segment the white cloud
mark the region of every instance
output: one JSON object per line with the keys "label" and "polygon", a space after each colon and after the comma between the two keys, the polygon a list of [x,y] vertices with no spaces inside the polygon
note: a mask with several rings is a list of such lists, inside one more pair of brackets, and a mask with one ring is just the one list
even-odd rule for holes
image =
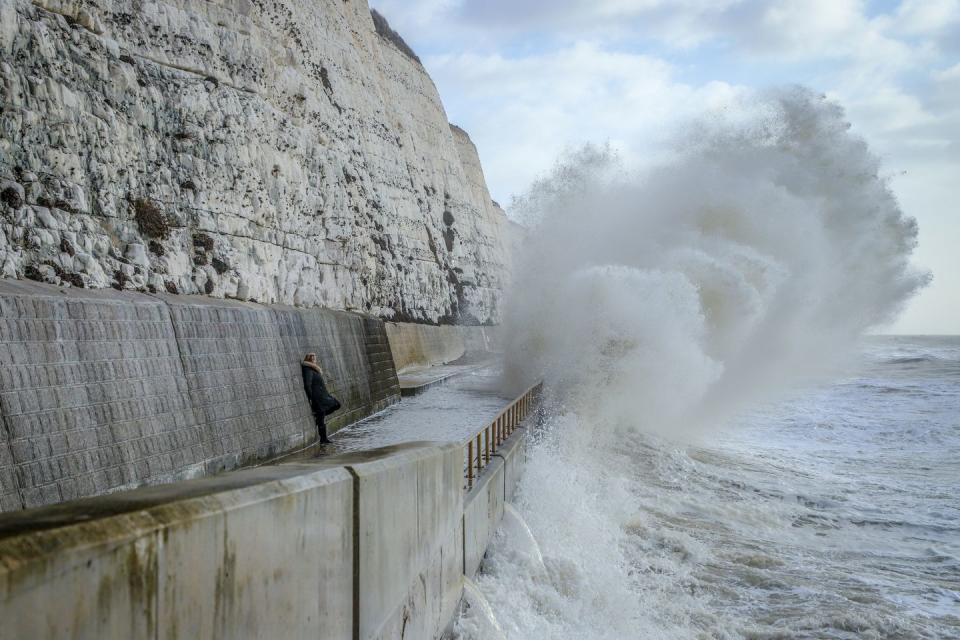
{"label": "white cloud", "polygon": [[960,110],[960,62],[952,67],[939,71],[933,73],[934,88],[932,92],[931,101],[935,107],[947,111],[955,111]]}
{"label": "white cloud", "polygon": [[899,5],[890,27],[904,34],[927,36],[941,33],[960,21],[960,3],[956,0],[906,0]]}
{"label": "white cloud", "polygon": [[560,151],[566,147],[592,141],[608,141],[629,157],[640,159],[644,152],[651,152],[670,130],[670,123],[703,108],[704,104],[720,101],[736,90],[729,85],[718,82],[695,88],[674,80],[672,66],[655,57],[608,51],[593,43],[578,43],[564,49],[513,59],[495,55],[464,54],[429,57],[425,62],[459,124],[465,125],[479,148],[487,177],[495,198],[504,199],[523,190],[532,179],[550,167]]}
{"label": "white cloud", "polygon": [[623,41],[639,37],[671,47],[687,48],[713,40],[723,40],[734,49],[789,58],[815,56],[870,54],[879,47],[900,48],[900,44],[884,35],[883,31],[895,28],[914,32],[943,27],[944,21],[952,20],[958,0],[933,0],[928,7],[925,1],[903,8],[900,15],[871,20],[866,17],[863,0],[420,0],[378,0],[374,3],[400,28],[407,29],[420,40],[451,44],[508,42],[519,34],[540,33],[566,42],[603,37]]}

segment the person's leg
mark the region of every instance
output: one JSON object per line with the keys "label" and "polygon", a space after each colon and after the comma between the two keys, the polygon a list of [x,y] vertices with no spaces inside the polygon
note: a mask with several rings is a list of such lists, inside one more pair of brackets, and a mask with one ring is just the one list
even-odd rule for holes
{"label": "person's leg", "polygon": [[318,438],[321,443],[325,443],[330,442],[327,435],[325,423],[325,417],[323,411],[316,411],[314,415],[318,431]]}

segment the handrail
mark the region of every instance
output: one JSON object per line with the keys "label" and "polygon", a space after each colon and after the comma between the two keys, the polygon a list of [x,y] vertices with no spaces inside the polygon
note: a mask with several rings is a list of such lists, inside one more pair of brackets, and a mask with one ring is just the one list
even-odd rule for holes
{"label": "handrail", "polygon": [[508,405],[489,423],[464,443],[465,451],[465,465],[466,491],[472,489],[475,479],[488,464],[502,443],[509,437],[536,406],[542,392],[543,384],[541,380],[530,387]]}

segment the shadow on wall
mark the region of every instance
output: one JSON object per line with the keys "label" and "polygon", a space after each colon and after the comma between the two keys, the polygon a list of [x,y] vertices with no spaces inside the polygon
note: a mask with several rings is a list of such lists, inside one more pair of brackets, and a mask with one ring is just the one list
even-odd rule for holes
{"label": "shadow on wall", "polygon": [[345,407],[327,422],[330,433],[399,401],[399,388],[383,321],[353,313],[263,305],[205,298],[68,289],[26,282],[0,281],[0,416],[0,511],[16,510],[134,487],[198,476],[235,468],[306,444],[316,437],[316,430],[303,390],[299,363],[305,353],[316,352],[327,375],[328,387]]}

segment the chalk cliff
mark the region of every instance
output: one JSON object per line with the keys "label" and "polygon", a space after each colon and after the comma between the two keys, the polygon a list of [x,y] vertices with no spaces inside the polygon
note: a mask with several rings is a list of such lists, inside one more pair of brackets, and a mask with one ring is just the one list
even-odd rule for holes
{"label": "chalk cliff", "polygon": [[378,34],[365,0],[0,0],[0,275],[77,287],[206,294],[214,297],[361,311],[387,319],[427,322],[496,322],[507,271],[506,218],[490,199],[475,149],[464,131],[450,127],[435,86],[419,62],[393,40]]}

